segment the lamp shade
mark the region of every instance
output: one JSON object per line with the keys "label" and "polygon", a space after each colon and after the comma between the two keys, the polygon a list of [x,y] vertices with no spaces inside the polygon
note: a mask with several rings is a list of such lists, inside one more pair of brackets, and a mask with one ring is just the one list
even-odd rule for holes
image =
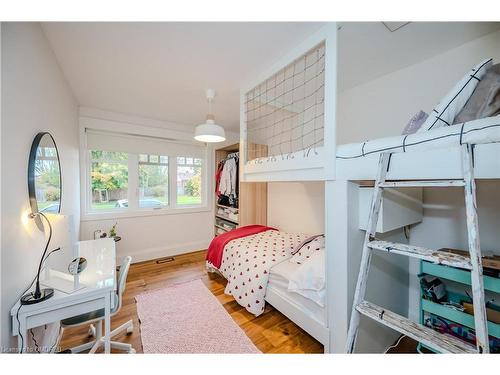
{"label": "lamp shade", "polygon": [[194,138],[198,141],[210,143],[222,142],[226,140],[224,128],[222,126],[218,125],[211,119],[207,119],[206,123],[196,126],[195,130],[195,134]]}

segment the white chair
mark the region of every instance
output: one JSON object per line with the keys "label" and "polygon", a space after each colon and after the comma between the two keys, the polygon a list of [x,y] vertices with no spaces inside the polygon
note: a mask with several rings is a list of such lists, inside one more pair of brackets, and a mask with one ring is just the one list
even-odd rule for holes
{"label": "white chair", "polygon": [[[95,337],[95,340],[70,349],[71,353],[77,353],[91,349],[90,353],[96,352],[100,345],[104,344],[102,333],[104,314],[104,309],[100,309],[89,313],[83,314],[70,318],[61,321],[61,325],[62,329],[70,327],[74,327],[83,325],[90,324],[89,335]],[[126,281],[132,258],[128,255],[123,261],[118,272],[118,279],[117,292],[115,295],[115,300],[114,307],[111,312],[112,317],[121,310],[123,294],[126,286]],[[110,335],[111,339],[126,330],[127,334],[133,333],[133,321],[130,320],[111,331]],[[111,341],[111,348],[126,351],[131,354],[136,352],[132,345],[115,341]]]}

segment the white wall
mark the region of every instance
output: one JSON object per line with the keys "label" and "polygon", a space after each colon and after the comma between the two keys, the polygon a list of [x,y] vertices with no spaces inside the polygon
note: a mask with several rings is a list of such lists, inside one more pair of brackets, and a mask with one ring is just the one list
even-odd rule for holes
{"label": "white wall", "polygon": [[204,211],[206,212],[137,217],[123,218],[108,220],[99,220],[81,221],[81,240],[93,239],[93,232],[98,229],[109,230],[113,224],[117,223],[117,230],[122,239],[117,245],[117,255],[118,261],[129,254],[132,258],[133,262],[137,262],[201,250],[207,248],[213,236],[213,211]]}
{"label": "white wall", "polygon": [[323,182],[273,182],[268,184],[268,208],[267,215],[268,225],[287,232],[296,233],[317,234],[324,233],[325,211],[325,198],[324,194],[325,190]]}
{"label": "white wall", "polygon": [[[63,190],[61,210],[65,214],[72,214],[79,218],[79,185],[78,120],[77,105],[61,71],[54,55],[38,23],[2,23],[2,58],[1,62],[2,76],[2,138],[1,142],[2,204],[1,210],[2,224],[1,249],[2,253],[1,274],[1,293],[2,307],[1,314],[2,338],[1,342],[4,350],[15,345],[11,335],[10,310],[34,276],[43,250],[44,237],[31,220],[25,220],[30,211],[28,198],[27,179],[27,165],[29,152],[34,136],[41,131],[49,131],[53,136],[57,144],[61,161]],[[78,220],[74,220],[78,230]]]}
{"label": "white wall", "polygon": [[[212,195],[214,179],[213,150],[210,150],[207,159],[207,192],[208,198],[207,207],[196,212],[190,209],[162,214],[154,212],[149,216],[139,215],[127,217],[105,218],[93,218],[84,214],[84,202],[82,197],[82,216],[80,238],[84,240],[93,239],[94,233],[98,229],[108,231],[114,223],[117,223],[117,232],[123,239],[117,243],[117,252],[118,260],[130,254],[133,262],[137,262],[190,252],[207,248],[213,236],[213,206]],[[160,136],[185,141],[193,141],[194,127],[106,111],[90,108],[80,108],[80,136],[84,137],[82,129],[87,126],[116,131],[129,132],[136,134]],[[86,173],[83,163],[81,173]],[[81,178],[83,182],[86,177],[82,174]],[[84,143],[80,141],[83,152]],[[81,155],[82,161],[85,156]]]}

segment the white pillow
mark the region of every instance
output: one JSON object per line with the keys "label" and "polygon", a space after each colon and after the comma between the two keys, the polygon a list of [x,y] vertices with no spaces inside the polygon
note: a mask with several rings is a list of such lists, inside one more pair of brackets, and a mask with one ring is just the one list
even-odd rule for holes
{"label": "white pillow", "polygon": [[296,251],[290,259],[290,262],[298,264],[302,264],[306,262],[310,259],[313,254],[321,249],[325,247],[325,239],[323,235],[321,235],[316,237],[312,240],[306,243]]}
{"label": "white pillow", "polygon": [[435,129],[444,126],[449,126],[453,124],[453,121],[456,116],[462,109],[474,91],[477,85],[485,73],[492,63],[492,59],[490,58],[483,61],[477,65],[462,78],[447,94],[431,112],[427,119],[417,132],[420,132]]}
{"label": "white pillow", "polygon": [[317,251],[310,257],[308,261],[301,265],[291,276],[289,281],[288,290],[289,291],[297,293],[311,300],[323,308],[325,305],[326,290],[325,285],[325,250],[323,247],[321,250]]}

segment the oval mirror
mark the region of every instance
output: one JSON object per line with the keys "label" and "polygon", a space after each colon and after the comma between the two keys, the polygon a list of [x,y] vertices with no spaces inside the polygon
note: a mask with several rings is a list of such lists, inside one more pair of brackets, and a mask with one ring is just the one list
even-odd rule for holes
{"label": "oval mirror", "polygon": [[37,134],[32,144],[29,158],[28,173],[28,186],[29,196],[32,213],[60,213],[62,189],[61,171],[57,147],[53,138],[48,132],[42,132]]}

